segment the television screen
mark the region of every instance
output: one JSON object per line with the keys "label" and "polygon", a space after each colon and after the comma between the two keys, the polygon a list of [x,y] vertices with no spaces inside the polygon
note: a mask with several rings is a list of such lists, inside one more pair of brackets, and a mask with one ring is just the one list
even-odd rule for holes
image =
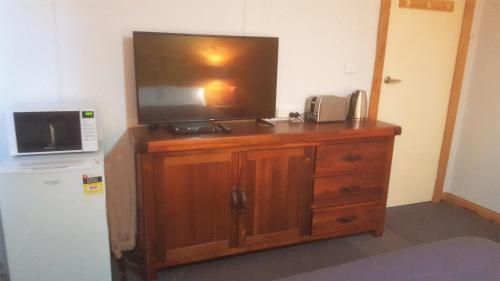
{"label": "television screen", "polygon": [[268,37],[221,36],[211,35],[200,35],[142,32],[134,32],[134,54],[139,124],[151,124],[167,122],[267,118],[275,116],[278,45],[278,38]]}

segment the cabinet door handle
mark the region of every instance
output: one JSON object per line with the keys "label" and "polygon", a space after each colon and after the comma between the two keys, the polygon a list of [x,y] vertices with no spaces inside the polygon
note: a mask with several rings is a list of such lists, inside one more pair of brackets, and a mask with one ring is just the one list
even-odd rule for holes
{"label": "cabinet door handle", "polygon": [[240,192],[242,205],[240,211],[241,214],[244,214],[247,210],[247,198],[246,191],[244,187],[242,187]]}
{"label": "cabinet door handle", "polygon": [[340,188],[340,191],[343,193],[349,193],[359,191],[361,187],[358,185],[356,185],[352,184],[348,186],[344,186]]}
{"label": "cabinet door handle", "polygon": [[239,203],[238,196],[238,192],[236,188],[234,188],[232,189],[231,200],[231,210],[233,213],[237,213],[239,208],[238,203]]}
{"label": "cabinet door handle", "polygon": [[363,159],[363,156],[360,154],[354,154],[350,153],[347,155],[342,157],[343,160],[346,161],[350,162],[357,161]]}
{"label": "cabinet door handle", "polygon": [[353,216],[347,217],[341,217],[336,219],[337,222],[344,224],[353,222],[359,219],[358,218],[358,217],[354,215]]}

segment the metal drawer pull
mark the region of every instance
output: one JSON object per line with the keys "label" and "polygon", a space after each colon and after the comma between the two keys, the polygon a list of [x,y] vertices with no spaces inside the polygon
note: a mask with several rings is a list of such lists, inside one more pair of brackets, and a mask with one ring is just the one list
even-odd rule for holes
{"label": "metal drawer pull", "polygon": [[359,191],[361,187],[358,185],[354,185],[352,184],[348,186],[344,186],[340,188],[340,191],[343,193],[349,193]]}
{"label": "metal drawer pull", "polygon": [[359,219],[358,218],[357,216],[351,216],[349,217],[341,217],[336,219],[337,222],[344,224],[353,222]]}
{"label": "metal drawer pull", "polygon": [[234,213],[238,212],[238,196],[237,189],[235,188],[232,189],[232,194],[231,199],[232,197],[231,204],[231,211]]}
{"label": "metal drawer pull", "polygon": [[360,154],[353,154],[349,153],[348,155],[342,157],[343,160],[351,162],[356,161],[363,159],[363,156]]}

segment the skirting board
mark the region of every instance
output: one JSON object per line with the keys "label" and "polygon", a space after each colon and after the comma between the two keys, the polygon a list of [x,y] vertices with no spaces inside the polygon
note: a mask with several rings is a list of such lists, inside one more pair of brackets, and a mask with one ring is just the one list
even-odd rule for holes
{"label": "skirting board", "polygon": [[442,200],[448,202],[457,206],[465,208],[470,210],[485,218],[492,220],[499,224],[500,224],[500,213],[498,213],[494,211],[484,207],[460,197],[450,193],[446,192],[443,195]]}

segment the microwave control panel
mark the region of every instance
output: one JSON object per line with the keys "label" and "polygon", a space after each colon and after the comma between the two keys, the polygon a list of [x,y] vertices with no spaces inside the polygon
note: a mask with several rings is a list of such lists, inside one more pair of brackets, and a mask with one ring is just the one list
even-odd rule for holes
{"label": "microwave control panel", "polygon": [[98,151],[98,146],[97,125],[95,115],[95,110],[81,110],[81,124],[82,146],[82,151]]}

